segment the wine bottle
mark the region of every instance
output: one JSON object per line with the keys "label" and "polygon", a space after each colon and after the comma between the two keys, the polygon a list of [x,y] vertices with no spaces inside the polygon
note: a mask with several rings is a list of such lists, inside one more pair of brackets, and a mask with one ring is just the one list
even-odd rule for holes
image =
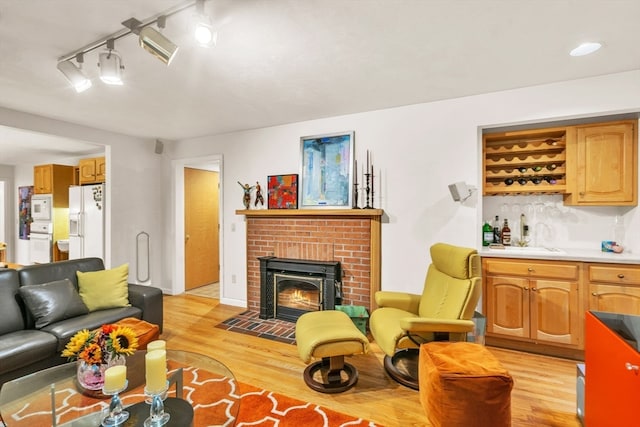
{"label": "wine bottle", "polygon": [[501,233],[502,243],[505,246],[510,246],[511,244],[511,231],[508,225],[508,220],[509,219],[505,218]]}
{"label": "wine bottle", "polygon": [[483,246],[489,246],[493,241],[493,228],[490,223],[490,221],[485,221],[484,225],[483,226]]}
{"label": "wine bottle", "polygon": [[493,226],[493,243],[500,244],[501,242],[501,231],[499,217],[500,216],[496,215],[495,218]]}

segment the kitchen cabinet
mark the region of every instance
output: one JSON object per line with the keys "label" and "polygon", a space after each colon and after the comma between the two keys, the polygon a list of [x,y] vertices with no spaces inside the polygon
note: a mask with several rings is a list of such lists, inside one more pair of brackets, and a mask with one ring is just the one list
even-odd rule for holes
{"label": "kitchen cabinet", "polygon": [[593,263],[587,265],[587,273],[589,301],[589,310],[618,313],[625,314],[640,315],[640,266],[620,264],[601,264]]}
{"label": "kitchen cabinet", "polygon": [[585,425],[596,427],[601,426],[634,427],[638,425],[637,406],[637,398],[640,393],[640,355],[638,347],[640,324],[640,317],[627,315],[590,311],[586,313],[585,384]]}
{"label": "kitchen cabinet", "polygon": [[79,162],[79,176],[78,180],[80,185],[87,184],[104,183],[106,178],[106,166],[105,157],[99,157],[95,158],[91,158],[81,159]]}
{"label": "kitchen cabinet", "polygon": [[483,135],[483,195],[534,194],[564,194],[566,182],[565,176],[566,168],[566,127],[561,127],[551,128],[493,133]]}
{"label": "kitchen cabinet", "polygon": [[581,266],[578,262],[559,262],[539,260],[483,258],[484,310],[487,320],[487,337],[493,336],[580,349],[583,344],[582,337],[584,304],[579,285]]}
{"label": "kitchen cabinet", "polygon": [[637,147],[637,120],[624,121],[576,126],[568,129],[567,138],[567,194],[564,198],[565,205],[594,206],[610,205],[615,206],[637,206],[637,184],[638,180],[637,169],[638,152]]}
{"label": "kitchen cabinet", "polygon": [[68,207],[68,187],[73,184],[73,166],[52,164],[34,166],[34,194],[54,194],[53,201],[55,207]]}
{"label": "kitchen cabinet", "polygon": [[34,194],[52,194],[52,185],[53,165],[40,165],[38,166],[34,166]]}

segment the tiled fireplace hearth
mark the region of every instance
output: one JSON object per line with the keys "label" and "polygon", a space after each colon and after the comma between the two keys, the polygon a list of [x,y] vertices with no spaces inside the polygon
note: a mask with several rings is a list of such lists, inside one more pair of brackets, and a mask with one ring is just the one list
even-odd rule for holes
{"label": "tiled fireplace hearth", "polygon": [[373,294],[380,289],[380,269],[381,219],[383,211],[379,209],[348,209],[314,210],[239,210],[235,213],[246,216],[247,238],[247,308],[252,311],[260,311],[260,257],[272,257],[321,261],[339,261],[342,271],[342,304],[351,304],[364,306],[369,310],[374,307]]}

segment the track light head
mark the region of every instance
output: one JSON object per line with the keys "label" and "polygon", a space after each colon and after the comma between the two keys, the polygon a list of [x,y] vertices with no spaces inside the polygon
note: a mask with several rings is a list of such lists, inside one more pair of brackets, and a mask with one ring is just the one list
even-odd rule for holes
{"label": "track light head", "polygon": [[81,69],[83,61],[83,54],[80,53],[76,55],[76,60],[78,63],[78,67],[70,61],[72,60],[67,60],[58,62],[57,67],[63,74],[74,89],[79,93],[89,89],[92,85],[91,80],[85,76]]}
{"label": "track light head", "polygon": [[100,69],[100,79],[105,83],[111,85],[123,85],[122,76],[122,71],[124,67],[121,60],[120,54],[114,50],[114,39],[108,39],[105,50],[99,53],[99,59],[98,66]]}
{"label": "track light head", "polygon": [[193,25],[194,27],[193,34],[197,44],[202,47],[211,47],[216,45],[217,39],[217,32],[215,32],[212,26],[210,17],[205,13],[204,6],[204,0],[196,0],[196,13],[193,19]]}
{"label": "track light head", "polygon": [[170,64],[178,50],[178,46],[176,45],[155,29],[148,26],[141,29],[139,33],[139,45],[149,52],[167,65],[171,65]]}
{"label": "track light head", "polygon": [[204,16],[196,16],[195,20],[194,37],[198,45],[202,47],[212,47],[216,45],[217,39],[217,32],[214,31],[209,21],[208,17]]}

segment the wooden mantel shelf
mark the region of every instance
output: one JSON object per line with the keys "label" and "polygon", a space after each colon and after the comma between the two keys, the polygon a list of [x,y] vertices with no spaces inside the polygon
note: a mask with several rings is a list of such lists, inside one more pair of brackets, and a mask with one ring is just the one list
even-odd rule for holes
{"label": "wooden mantel shelf", "polygon": [[383,215],[383,209],[257,209],[255,210],[236,210],[236,215],[244,215],[248,217],[279,217],[302,216],[337,216],[352,217],[356,216],[361,217],[379,217]]}

